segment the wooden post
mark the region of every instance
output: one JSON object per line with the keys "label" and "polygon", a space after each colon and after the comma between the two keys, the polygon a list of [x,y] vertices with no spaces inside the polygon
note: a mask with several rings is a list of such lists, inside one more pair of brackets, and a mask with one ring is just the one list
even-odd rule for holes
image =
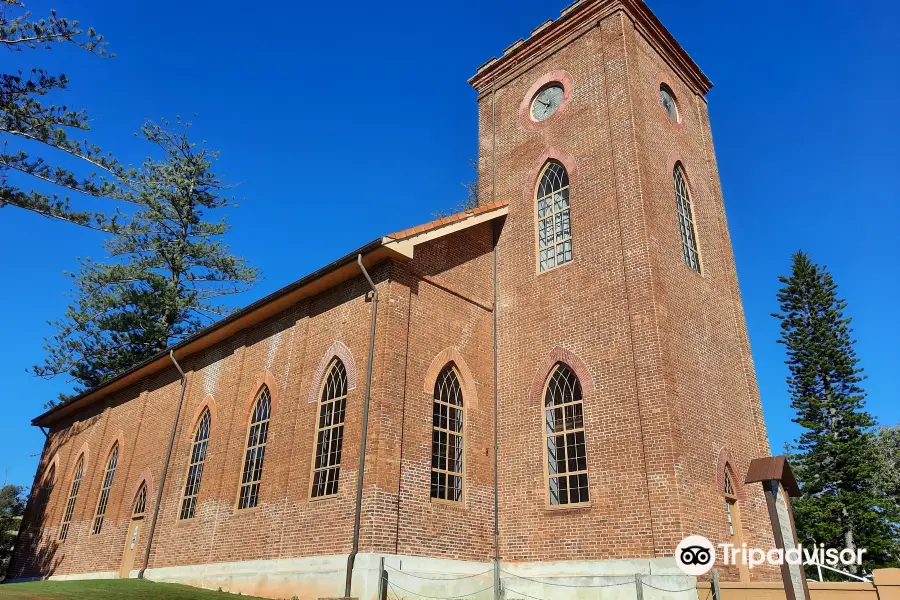
{"label": "wooden post", "polygon": [[378,595],[378,600],[386,600],[387,589],[386,582],[386,578],[387,574],[385,569],[384,558],[385,557],[381,556],[379,562],[379,572]]}
{"label": "wooden post", "polygon": [[712,600],[722,600],[721,595],[721,590],[720,585],[719,574],[718,569],[714,568],[712,571],[711,590],[712,588]]}
{"label": "wooden post", "polygon": [[[771,524],[775,547],[784,551],[797,548],[798,542],[789,496],[800,496],[800,490],[789,464],[784,456],[753,459],[749,467],[745,483],[761,483],[763,488]],[[791,565],[785,560],[781,566],[782,580],[785,592],[786,600],[809,600],[810,596],[803,565]]]}
{"label": "wooden post", "polygon": [[643,600],[643,587],[642,576],[640,573],[636,573],[634,577],[635,577],[636,592],[636,600]]}

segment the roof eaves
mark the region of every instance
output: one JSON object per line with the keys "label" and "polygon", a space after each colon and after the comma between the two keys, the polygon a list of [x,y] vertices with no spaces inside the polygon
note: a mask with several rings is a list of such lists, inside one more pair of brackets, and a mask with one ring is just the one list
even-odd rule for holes
{"label": "roof eaves", "polygon": [[168,356],[171,351],[176,353],[216,331],[221,329],[280,298],[305,286],[330,272],[355,260],[359,254],[365,255],[385,244],[385,238],[379,238],[364,245],[348,254],[288,285],[260,299],[203,329],[128,369],[114,378],[82,392],[32,419],[32,425],[42,426],[46,419],[57,414],[66,408],[98,392]]}

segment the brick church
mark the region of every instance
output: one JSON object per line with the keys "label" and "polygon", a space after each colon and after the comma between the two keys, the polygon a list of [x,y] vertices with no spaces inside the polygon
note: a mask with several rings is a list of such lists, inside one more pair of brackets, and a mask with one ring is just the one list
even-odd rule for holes
{"label": "brick church", "polygon": [[[774,544],[761,488],[743,483],[750,460],[770,454],[754,371],[712,140],[706,96],[712,83],[641,0],[579,0],[480,67],[470,81],[478,94],[480,207],[381,237],[243,309],[113,379],[33,419],[47,435],[11,568],[10,579],[142,577],[264,596],[310,598],[345,596],[374,599],[382,565],[398,588],[431,597],[492,598],[492,579],[537,598],[575,598],[543,586],[568,582],[597,587],[639,574],[658,588],[676,590],[697,582],[674,567],[674,547],[688,534],[765,548]],[[775,572],[724,570],[725,579],[778,579]]]}

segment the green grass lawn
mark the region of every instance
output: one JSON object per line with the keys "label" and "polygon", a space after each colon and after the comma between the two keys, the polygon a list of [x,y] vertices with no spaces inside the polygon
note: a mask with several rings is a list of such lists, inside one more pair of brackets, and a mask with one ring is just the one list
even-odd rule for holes
{"label": "green grass lawn", "polygon": [[249,596],[241,596],[167,583],[156,583],[144,580],[127,579],[123,580],[46,581],[6,584],[0,585],[0,600],[175,600],[235,600],[239,597],[243,600],[260,600]]}

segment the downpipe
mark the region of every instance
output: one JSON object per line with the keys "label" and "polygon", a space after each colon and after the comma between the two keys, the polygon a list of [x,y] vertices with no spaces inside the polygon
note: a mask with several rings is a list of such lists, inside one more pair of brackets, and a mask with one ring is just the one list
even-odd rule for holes
{"label": "downpipe", "polygon": [[363,413],[359,468],[358,472],[352,548],[347,563],[344,598],[350,598],[354,563],[359,549],[359,544],[365,463],[372,373],[373,367],[377,310],[379,297],[377,289],[373,282],[362,261],[362,255],[358,254],[357,263],[371,290],[372,296],[372,303],[366,380]]}
{"label": "downpipe", "polygon": [[144,579],[144,573],[148,566],[164,488],[167,476],[168,469],[171,458],[179,420],[185,394],[187,381],[186,375],[175,358],[173,350],[170,350],[169,357],[179,374],[181,379],[181,389],[174,419],[172,425],[166,457],[162,469],[160,481],[157,488],[156,500],[152,517],[149,528],[143,565],[138,574],[138,579]]}

